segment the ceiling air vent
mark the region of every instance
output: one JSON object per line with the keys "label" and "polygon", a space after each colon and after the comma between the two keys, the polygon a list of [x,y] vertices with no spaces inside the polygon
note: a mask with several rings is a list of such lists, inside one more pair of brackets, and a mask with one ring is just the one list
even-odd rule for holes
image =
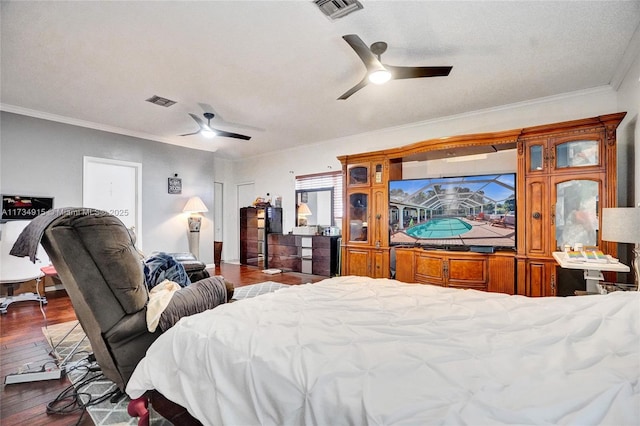
{"label": "ceiling air vent", "polygon": [[167,107],[174,105],[177,102],[155,95],[150,98],[149,98],[145,100],[156,105]]}
{"label": "ceiling air vent", "polygon": [[325,15],[332,19],[340,18],[352,12],[362,9],[363,5],[359,1],[355,0],[314,0],[314,2],[320,9]]}

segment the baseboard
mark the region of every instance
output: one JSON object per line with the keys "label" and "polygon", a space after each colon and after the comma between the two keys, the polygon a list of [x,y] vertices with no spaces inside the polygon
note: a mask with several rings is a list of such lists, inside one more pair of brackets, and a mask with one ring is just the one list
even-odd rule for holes
{"label": "baseboard", "polygon": [[65,290],[64,286],[61,284],[53,284],[55,285],[45,287],[45,293],[48,292],[61,290]]}

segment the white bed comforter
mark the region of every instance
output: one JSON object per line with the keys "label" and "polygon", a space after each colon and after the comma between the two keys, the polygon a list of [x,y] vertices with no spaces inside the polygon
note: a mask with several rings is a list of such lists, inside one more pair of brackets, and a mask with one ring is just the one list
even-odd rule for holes
{"label": "white bed comforter", "polygon": [[173,401],[185,407],[206,425],[336,425],[393,424],[416,425],[443,424],[524,424],[635,425],[640,424],[640,292],[618,292],[607,295],[559,298],[530,298],[358,277],[342,277],[290,288],[230,304],[181,320],[152,345],[127,385],[127,392],[133,399],[154,388]]}

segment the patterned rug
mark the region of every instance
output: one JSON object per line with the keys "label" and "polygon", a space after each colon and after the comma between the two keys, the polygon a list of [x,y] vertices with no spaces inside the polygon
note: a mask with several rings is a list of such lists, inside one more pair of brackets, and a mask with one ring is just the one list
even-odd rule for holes
{"label": "patterned rug", "polygon": [[[85,379],[93,376],[85,376],[86,369],[81,368],[73,369],[76,365],[80,366],[82,362],[91,352],[91,346],[84,333],[77,321],[72,321],[41,328],[43,333],[58,355],[60,360],[65,360],[69,371],[67,375],[78,391],[86,392],[88,395],[82,400],[97,399],[114,391],[116,387],[114,383],[107,379],[103,378],[93,381]],[[114,404],[107,399],[99,404],[88,407],[87,412],[96,425],[103,426],[137,425],[137,419],[129,416],[127,412],[127,406],[130,400],[126,395]],[[235,289],[233,299],[237,301],[276,291],[289,285],[268,281],[261,283],[239,287]],[[150,424],[154,426],[171,426],[170,422],[155,412],[150,406]],[[75,419],[80,415],[76,413],[71,415]],[[92,373],[97,376],[101,373]]]}
{"label": "patterned rug", "polygon": [[266,281],[266,282],[255,284],[238,287],[234,289],[234,293],[233,300],[239,300],[249,298],[268,293],[273,292],[282,288],[288,287],[289,285],[279,283],[271,281]]}

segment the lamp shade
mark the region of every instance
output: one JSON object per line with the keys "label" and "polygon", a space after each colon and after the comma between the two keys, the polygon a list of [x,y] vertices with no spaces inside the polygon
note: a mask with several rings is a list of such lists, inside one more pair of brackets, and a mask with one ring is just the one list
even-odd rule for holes
{"label": "lamp shade", "polygon": [[183,210],[183,212],[192,213],[207,212],[208,210],[206,206],[200,198],[196,196],[189,199],[185,206]]}
{"label": "lamp shade", "polygon": [[312,215],[312,213],[310,209],[306,203],[300,203],[299,207],[298,208],[298,215],[301,216],[305,216]]}
{"label": "lamp shade", "polygon": [[636,244],[640,243],[640,208],[604,208],[602,215],[602,240],[606,241],[622,243],[631,243]]}

